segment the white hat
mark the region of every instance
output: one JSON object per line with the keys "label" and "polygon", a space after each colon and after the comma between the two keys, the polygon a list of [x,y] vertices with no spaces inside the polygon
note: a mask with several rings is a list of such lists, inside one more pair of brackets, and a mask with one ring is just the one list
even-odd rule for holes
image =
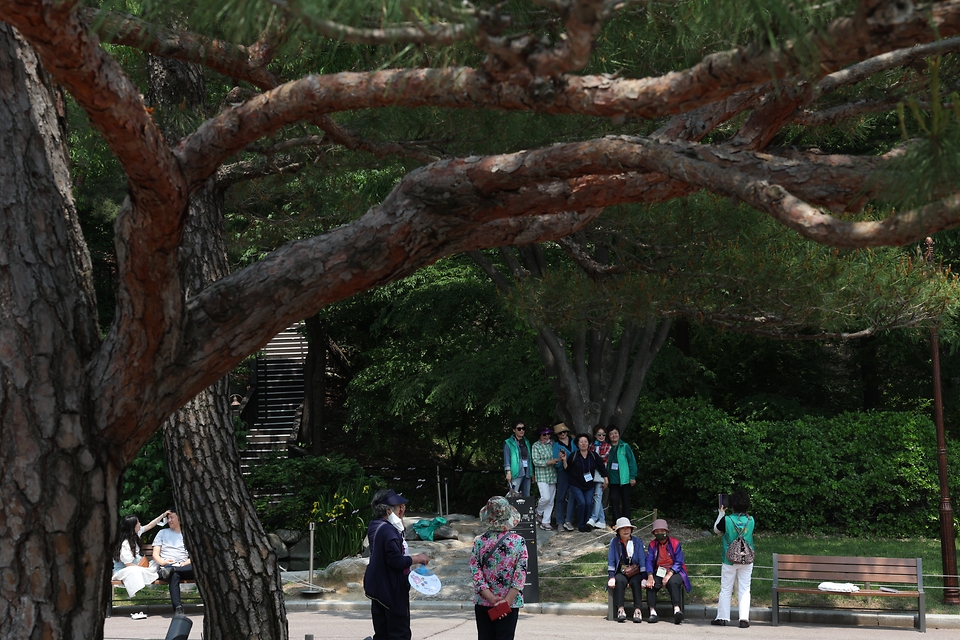
{"label": "white hat", "polygon": [[625,517],[620,517],[616,522],[614,526],[614,530],[618,532],[621,528],[628,527],[632,530],[631,531],[637,528],[631,524],[629,518]]}

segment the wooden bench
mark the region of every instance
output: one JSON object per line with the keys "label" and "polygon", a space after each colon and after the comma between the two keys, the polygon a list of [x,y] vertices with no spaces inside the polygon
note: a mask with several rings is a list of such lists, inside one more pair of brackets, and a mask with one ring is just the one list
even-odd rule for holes
{"label": "wooden bench", "polygon": [[[779,593],[792,593],[843,596],[912,598],[918,600],[920,632],[926,632],[925,613],[925,596],[922,579],[922,558],[845,557],[777,554],[772,555],[773,572],[772,595],[772,624],[779,625]],[[853,583],[860,587],[859,591],[851,593],[819,590],[816,585],[780,584],[787,580],[792,581]],[[880,590],[888,585],[896,585],[896,589]],[[914,587],[907,590],[900,589],[907,585]]]}
{"label": "wooden bench", "polygon": [[[116,587],[123,587],[123,581],[111,580],[110,585],[110,589],[111,597],[107,607],[106,617],[111,617],[113,612],[115,597],[116,593],[115,591]],[[141,556],[149,560],[152,559],[152,551],[153,547],[150,545],[145,545],[141,544]],[[181,579],[179,584],[196,584],[195,579]],[[169,583],[159,579],[149,584],[152,585],[168,585]],[[169,601],[169,596],[164,600]]]}
{"label": "wooden bench", "polygon": [[[608,601],[607,620],[616,621],[616,613],[617,607],[614,606],[614,600],[613,589],[607,587]],[[632,603],[632,592],[629,583],[626,588],[624,609],[628,617],[628,622],[632,619],[634,607]],[[658,612],[660,611],[659,607],[665,603],[670,612],[669,616],[672,620],[672,608],[669,595],[664,589],[664,593],[659,596]],[[680,605],[681,611],[685,611],[685,595],[686,591],[683,587],[680,591],[681,601]],[[646,620],[649,616],[648,608],[645,597],[640,608],[648,614],[643,620]],[[644,588],[644,597],[646,594],[646,589]]]}

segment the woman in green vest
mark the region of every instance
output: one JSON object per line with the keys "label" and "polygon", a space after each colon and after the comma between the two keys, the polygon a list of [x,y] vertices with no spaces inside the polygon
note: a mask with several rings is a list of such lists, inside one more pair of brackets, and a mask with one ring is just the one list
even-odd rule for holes
{"label": "woman in green vest", "polygon": [[622,517],[629,518],[631,513],[631,504],[630,497],[631,489],[636,483],[638,468],[635,456],[630,445],[620,439],[619,428],[610,425],[607,429],[607,440],[611,447],[607,461],[607,467],[609,482],[609,501],[615,522]]}
{"label": "woman in green vest", "polygon": [[523,422],[515,419],[512,423],[512,435],[505,440],[503,453],[504,469],[506,480],[512,490],[518,492],[524,497],[529,497],[531,481],[533,476],[533,469],[531,445],[525,438],[525,426]]}

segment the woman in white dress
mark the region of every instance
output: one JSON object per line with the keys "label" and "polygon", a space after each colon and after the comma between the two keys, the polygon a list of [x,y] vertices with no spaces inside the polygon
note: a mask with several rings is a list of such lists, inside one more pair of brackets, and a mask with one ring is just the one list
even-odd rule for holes
{"label": "woman in white dress", "polygon": [[139,552],[139,535],[153,528],[168,515],[167,511],[142,527],[136,515],[128,515],[122,520],[117,542],[114,551],[114,572],[111,580],[122,581],[131,599],[145,586],[157,580],[158,572],[153,568],[140,565],[142,558]]}

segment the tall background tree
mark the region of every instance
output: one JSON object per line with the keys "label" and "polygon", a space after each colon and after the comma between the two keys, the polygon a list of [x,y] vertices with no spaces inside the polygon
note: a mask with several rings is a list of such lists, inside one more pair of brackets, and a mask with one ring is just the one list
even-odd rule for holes
{"label": "tall background tree", "polygon": [[610,211],[600,220],[556,243],[523,247],[500,247],[498,262],[480,251],[470,252],[522,318],[535,330],[541,358],[557,399],[557,416],[582,433],[598,424],[616,426],[625,434],[652,363],[665,345],[673,319],[780,340],[849,340],[873,336],[884,331],[924,326],[950,314],[955,301],[953,285],[925,266],[919,253],[890,249],[838,252],[779,233],[776,224],[743,207],[712,196],[687,197],[639,210]]}

